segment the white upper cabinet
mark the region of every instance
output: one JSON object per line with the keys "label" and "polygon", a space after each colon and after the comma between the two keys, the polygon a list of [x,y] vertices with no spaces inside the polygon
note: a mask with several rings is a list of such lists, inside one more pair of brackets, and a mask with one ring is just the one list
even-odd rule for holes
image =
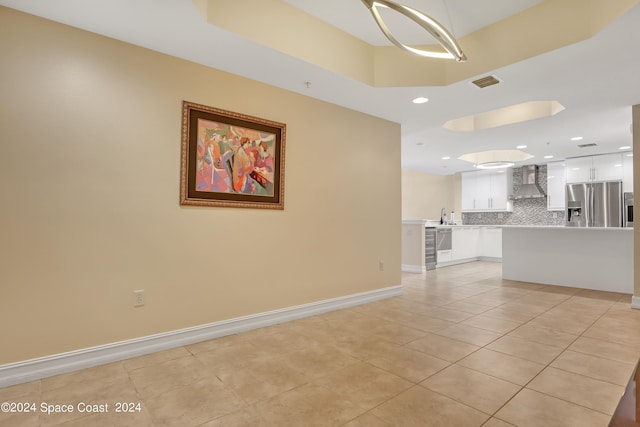
{"label": "white upper cabinet", "polygon": [[621,152],[616,154],[612,154],[597,156],[593,156],[594,181],[598,181],[623,180],[623,169],[622,156]]}
{"label": "white upper cabinet", "polygon": [[576,158],[566,160],[566,183],[575,183],[595,181],[602,181],[623,180],[623,173],[622,154],[610,154],[595,156]]}
{"label": "white upper cabinet", "polygon": [[512,211],[513,205],[509,198],[512,191],[512,169],[507,169],[498,171],[489,170],[485,170],[466,172],[462,172],[462,209],[464,212],[475,211]]}
{"label": "white upper cabinet", "polygon": [[463,172],[461,175],[461,205],[462,211],[471,211],[475,210],[476,183],[475,176],[468,174],[470,173]]}
{"label": "white upper cabinet", "polygon": [[508,199],[512,194],[512,169],[494,172],[490,173],[491,181],[491,209],[506,210],[512,210],[512,202]]}
{"label": "white upper cabinet", "polygon": [[587,182],[592,180],[592,161],[591,157],[582,157],[580,158],[568,159],[565,161],[566,167],[566,183],[574,183]]}
{"label": "white upper cabinet", "polygon": [[475,184],[474,201],[474,209],[486,211],[491,209],[492,185],[492,181],[490,173],[478,172],[474,175]]}
{"label": "white upper cabinet", "polygon": [[547,210],[565,210],[565,164],[564,160],[559,162],[552,162],[547,164]]}

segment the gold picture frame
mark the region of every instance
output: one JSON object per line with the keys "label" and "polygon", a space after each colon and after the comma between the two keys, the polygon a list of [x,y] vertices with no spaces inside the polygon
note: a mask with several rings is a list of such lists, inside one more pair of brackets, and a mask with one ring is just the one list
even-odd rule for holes
{"label": "gold picture frame", "polygon": [[281,123],[185,101],[183,101],[182,123],[181,178],[180,205],[273,209],[284,209],[284,184],[286,125]]}

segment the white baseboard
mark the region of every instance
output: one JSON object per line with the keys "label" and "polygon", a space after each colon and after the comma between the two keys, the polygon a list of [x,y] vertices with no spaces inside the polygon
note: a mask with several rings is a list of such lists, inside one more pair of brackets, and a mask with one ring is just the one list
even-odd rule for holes
{"label": "white baseboard", "polygon": [[401,270],[402,272],[415,273],[424,273],[427,271],[425,266],[414,265],[410,265],[402,264],[401,266]]}
{"label": "white baseboard", "polygon": [[498,263],[502,262],[502,257],[494,257],[484,256],[480,256],[476,259],[479,261],[494,262],[498,262]]}
{"label": "white baseboard", "polygon": [[478,261],[495,262],[502,262],[502,257],[495,257],[479,256],[477,257],[467,258],[463,259],[459,259],[450,261],[440,262],[437,263],[437,268],[446,267],[466,263]]}
{"label": "white baseboard", "polygon": [[632,296],[631,307],[631,308],[636,309],[640,309],[640,297],[634,296]]}
{"label": "white baseboard", "polygon": [[394,286],[385,288],[296,306],[212,323],[98,346],[4,365],[0,365],[0,388],[101,365],[156,352],[247,331],[315,315],[402,295],[402,286]]}
{"label": "white baseboard", "polygon": [[445,267],[471,262],[478,261],[478,258],[467,258],[463,259],[460,259],[448,261],[437,262],[436,268],[440,268]]}

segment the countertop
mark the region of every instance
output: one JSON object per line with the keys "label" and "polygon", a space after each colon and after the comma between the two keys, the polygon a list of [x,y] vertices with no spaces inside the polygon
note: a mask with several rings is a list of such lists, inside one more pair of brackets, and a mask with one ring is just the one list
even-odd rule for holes
{"label": "countertop", "polygon": [[451,224],[453,225],[445,224],[439,224],[437,225],[426,225],[426,227],[445,228],[501,228],[506,226],[500,225],[478,225],[456,224]]}
{"label": "countertop", "polygon": [[605,231],[618,232],[633,231],[633,228],[617,227],[570,227],[562,225],[438,225],[434,228],[494,228],[511,229],[534,230],[538,231],[547,229],[552,230],[594,231]]}
{"label": "countertop", "polygon": [[546,226],[542,225],[538,226],[534,225],[523,226],[517,225],[503,225],[502,228],[539,230],[542,229],[566,230],[583,231],[600,231],[623,232],[632,232],[634,228],[628,227],[578,227],[556,226]]}
{"label": "countertop", "polygon": [[499,228],[522,229],[526,229],[539,230],[543,229],[564,230],[578,230],[601,231],[624,232],[629,231],[633,231],[633,227],[569,227],[562,225],[495,225],[487,224],[479,225],[455,223],[450,225],[446,225],[440,224],[438,220],[403,220],[402,223],[405,224],[424,225],[425,227],[444,228]]}

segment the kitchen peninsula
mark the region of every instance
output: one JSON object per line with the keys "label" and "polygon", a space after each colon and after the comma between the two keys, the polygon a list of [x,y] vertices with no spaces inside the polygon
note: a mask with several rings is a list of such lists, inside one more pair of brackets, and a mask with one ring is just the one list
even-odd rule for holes
{"label": "kitchen peninsula", "polygon": [[530,226],[502,226],[502,263],[504,279],[537,283],[633,294],[634,290],[633,277],[633,229],[614,227],[607,228],[595,227]]}
{"label": "kitchen peninsula", "polygon": [[[454,243],[457,252],[465,252],[465,255],[438,260],[438,267],[476,260],[502,261],[503,278],[509,280],[633,294],[633,228],[607,227],[524,226],[516,225],[488,226],[476,226],[454,225],[453,229],[463,237],[473,234],[473,230],[481,231],[474,253],[466,254],[471,248],[466,241],[462,244]],[[404,220],[403,227],[402,267],[404,272],[425,273],[425,226],[434,226],[425,220]],[[497,232],[501,233],[489,239],[482,239]],[[492,242],[500,235],[496,248]]]}

